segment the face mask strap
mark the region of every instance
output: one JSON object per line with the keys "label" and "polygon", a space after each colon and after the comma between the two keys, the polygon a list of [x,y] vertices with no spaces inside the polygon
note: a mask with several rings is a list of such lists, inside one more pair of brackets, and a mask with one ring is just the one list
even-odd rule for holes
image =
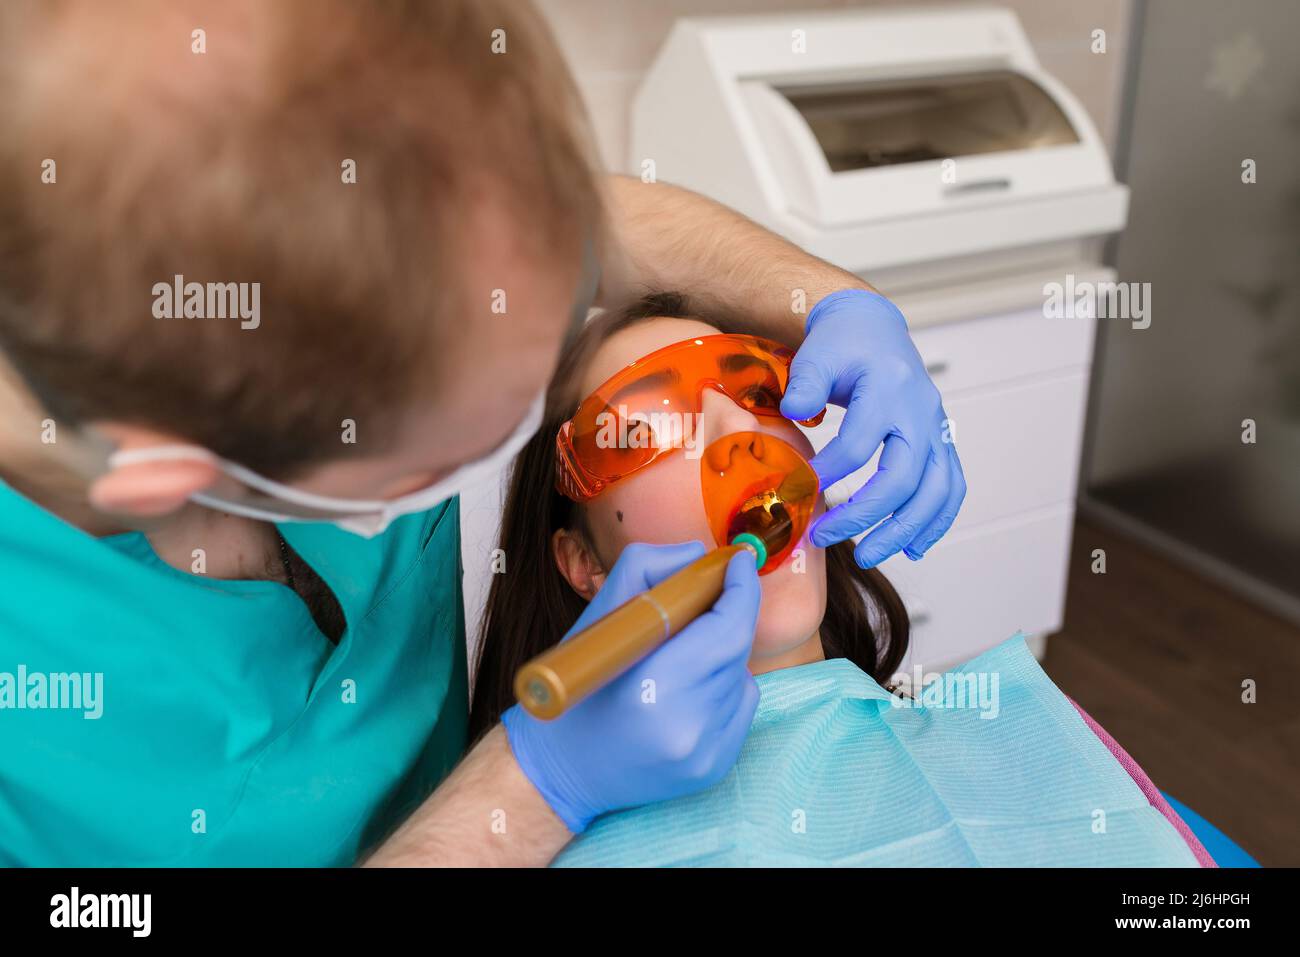
{"label": "face mask strap", "polygon": [[545,393],[541,392],[533,401],[521,422],[501,446],[475,462],[466,463],[438,482],[395,499],[367,501],[320,496],[274,482],[235,463],[222,462],[223,467],[230,476],[259,491],[284,501],[324,512],[334,512],[341,521],[375,518],[379,526],[371,533],[376,534],[401,515],[428,509],[462,491],[476,479],[502,467],[529,441],[539,426],[544,413]]}
{"label": "face mask strap", "polygon": [[198,446],[181,444],[173,444],[130,449],[116,449],[106,457],[109,470],[141,464],[159,462],[192,461],[220,465],[222,461],[212,453]]}
{"label": "face mask strap", "polygon": [[293,504],[325,512],[332,512],[347,516],[375,513],[383,510],[388,503],[382,500],[364,500],[339,498],[311,493],[267,478],[239,464],[225,460],[220,460],[220,466],[227,475],[247,486],[268,496]]}
{"label": "face mask strap", "polygon": [[311,518],[288,515],[266,507],[229,500],[202,492],[193,494],[190,499],[204,506],[248,518],[277,522],[330,521],[346,523],[373,518],[379,523],[374,535],[400,515],[429,508],[459,493],[475,479],[501,467],[527,443],[539,426],[544,413],[545,395],[543,390],[533,401],[524,418],[502,445],[479,460],[461,466],[445,478],[427,487],[392,500],[357,500],[318,495],[277,482],[237,463],[223,459],[198,446],[178,444],[115,451],[107,458],[110,469],[146,463],[170,461],[197,461],[213,464],[229,477],[273,499],[325,513],[329,517]]}
{"label": "face mask strap", "polygon": [[[120,468],[149,463],[187,461],[201,462],[213,465],[230,477],[255,490],[290,503],[325,511],[336,511],[351,514],[377,511],[383,503],[334,499],[299,490],[264,477],[241,465],[224,459],[199,446],[176,444],[114,451],[108,458],[109,468]],[[250,510],[256,508],[197,492],[192,498],[211,507],[218,506],[224,511],[239,514],[241,509]]]}

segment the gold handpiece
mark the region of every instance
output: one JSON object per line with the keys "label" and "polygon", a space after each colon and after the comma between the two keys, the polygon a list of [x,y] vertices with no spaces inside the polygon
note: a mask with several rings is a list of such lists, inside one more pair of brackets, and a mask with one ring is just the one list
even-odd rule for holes
{"label": "gold handpiece", "polygon": [[594,624],[529,661],[517,672],[514,685],[516,697],[531,714],[543,719],[553,719],[603,685],[617,677],[714,605],[723,590],[727,565],[739,550],[753,546],[741,544],[715,549],[680,570],[646,592],[637,595]]}

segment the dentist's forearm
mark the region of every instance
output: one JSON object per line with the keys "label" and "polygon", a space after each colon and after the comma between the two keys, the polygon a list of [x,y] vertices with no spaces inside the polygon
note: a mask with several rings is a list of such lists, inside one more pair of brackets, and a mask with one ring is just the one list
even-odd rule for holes
{"label": "dentist's forearm", "polygon": [[606,179],[606,201],[618,248],[607,257],[600,304],[610,306],[648,290],[680,290],[707,309],[740,315],[769,335],[790,343],[802,340],[807,313],[825,295],[846,288],[874,289],[868,282],[813,256],[729,208],[693,192],[665,183],[645,183],[633,177],[611,176]]}
{"label": "dentist's forearm", "polygon": [[366,866],[545,866],[566,845],[572,834],[519,768],[501,724],[488,733],[423,805],[365,862]]}

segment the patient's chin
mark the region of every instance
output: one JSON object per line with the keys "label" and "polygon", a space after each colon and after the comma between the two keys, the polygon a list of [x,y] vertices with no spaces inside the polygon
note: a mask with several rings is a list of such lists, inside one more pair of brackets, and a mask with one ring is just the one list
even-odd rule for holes
{"label": "patient's chin", "polygon": [[825,612],[826,592],[824,562],[820,553],[814,553],[815,557],[798,569],[789,562],[769,575],[760,578],[763,592],[755,634],[754,655],[759,658],[772,657],[791,651],[803,644],[818,630]]}

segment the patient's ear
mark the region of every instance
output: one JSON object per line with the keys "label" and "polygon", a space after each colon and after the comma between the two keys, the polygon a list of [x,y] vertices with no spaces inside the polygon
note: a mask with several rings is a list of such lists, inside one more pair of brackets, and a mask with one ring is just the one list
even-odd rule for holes
{"label": "patient's ear", "polygon": [[555,531],[552,540],[553,557],[560,572],[577,594],[589,602],[606,580],[606,570],[584,536],[579,532],[563,529]]}

